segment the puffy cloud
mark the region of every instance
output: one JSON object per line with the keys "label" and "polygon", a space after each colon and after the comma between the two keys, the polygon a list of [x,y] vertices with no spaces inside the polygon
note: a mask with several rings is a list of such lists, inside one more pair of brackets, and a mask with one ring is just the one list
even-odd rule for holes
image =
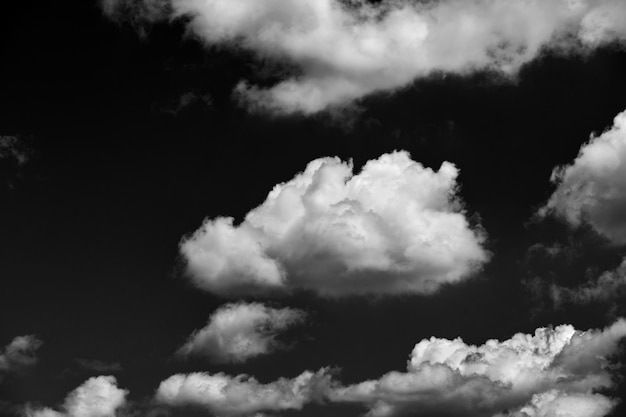
{"label": "puffy cloud", "polygon": [[242,81],[236,91],[252,105],[276,111],[313,113],[332,106],[339,106],[372,93],[395,90],[407,86],[414,80],[440,71],[461,74],[481,70],[492,70],[507,75],[515,74],[521,66],[539,56],[546,49],[582,53],[607,43],[626,41],[626,4],[621,0],[447,0],[426,1],[390,0],[380,2],[331,0],[105,0],[104,5],[131,4],[140,14],[156,10],[187,19],[193,32],[206,44],[242,48],[252,51],[262,59],[272,59],[294,67],[298,73],[268,88]]}
{"label": "puffy cloud", "polygon": [[10,372],[19,371],[27,367],[34,365],[38,360],[36,353],[43,343],[33,335],[17,336],[6,346],[0,352],[0,372]]}
{"label": "puffy cloud", "polygon": [[[376,380],[372,380],[345,387],[335,387],[329,396],[333,401],[366,403],[369,407],[371,416],[411,415],[417,410],[427,415],[493,416],[499,413],[519,417],[592,417],[605,415],[616,402],[595,392],[597,388],[612,386],[611,376],[606,369],[606,357],[615,352],[619,341],[626,336],[626,322],[623,318],[604,330],[577,331],[570,325],[537,329],[534,335],[520,333],[505,341],[491,340],[480,346],[468,345],[459,338],[452,340],[433,337],[420,341],[413,350],[407,366],[407,372],[391,372]],[[578,413],[566,414],[569,409]]]}
{"label": "puffy cloud", "polygon": [[214,374],[203,373],[181,374],[174,375],[162,382],[159,387],[156,394],[156,401],[173,406],[195,405],[203,407],[215,414],[222,416],[233,416],[254,415],[259,412],[276,411],[291,409],[301,409],[303,405],[320,397],[329,385],[329,376],[326,368],[315,373],[307,371],[292,379],[283,378],[263,385],[253,378],[243,375],[232,377],[222,373]]}
{"label": "puffy cloud", "polygon": [[554,170],[551,179],[558,186],[547,203],[539,212],[542,216],[553,213],[561,217],[574,226],[579,226],[582,222],[587,223],[600,234],[618,244],[626,244],[626,110],[615,117],[613,126],[599,136],[591,138],[589,142],[581,147],[579,154],[571,165],[558,167]]}
{"label": "puffy cloud", "polygon": [[111,376],[97,376],[89,379],[84,383],[73,391],[67,396],[63,405],[63,411],[57,411],[49,408],[35,409],[28,407],[26,410],[27,417],[112,417],[116,415],[116,411],[126,403],[126,396],[128,392],[117,387],[115,378]]}
{"label": "puffy cloud", "polygon": [[407,152],[402,151],[384,155],[365,164],[360,173],[354,175],[352,164],[343,162],[337,158],[322,158],[310,162],[305,170],[286,183],[276,185],[262,204],[248,213],[242,223],[235,225],[232,218],[207,219],[201,228],[181,243],[181,252],[187,260],[187,271],[197,286],[221,295],[257,294],[274,290],[294,288],[312,290],[324,295],[430,293],[437,290],[441,285],[460,281],[474,272],[489,258],[482,246],[484,236],[480,228],[471,229],[457,195],[457,167],[445,161],[437,172],[412,160]]}
{"label": "puffy cloud", "polygon": [[205,356],[216,362],[241,362],[260,355],[266,354],[283,347],[275,338],[277,333],[303,321],[306,314],[300,310],[287,308],[277,309],[269,307],[259,303],[233,303],[219,308],[211,317],[207,325],[194,333],[179,351],[180,355],[192,355]]}

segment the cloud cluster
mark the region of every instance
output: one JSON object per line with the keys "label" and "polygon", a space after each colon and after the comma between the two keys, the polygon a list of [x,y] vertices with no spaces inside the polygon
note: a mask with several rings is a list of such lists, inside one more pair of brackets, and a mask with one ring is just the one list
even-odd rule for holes
{"label": "cloud cluster", "polygon": [[322,158],[310,162],[305,170],[286,183],[276,185],[262,204],[248,213],[241,224],[235,225],[232,218],[207,219],[200,229],[181,243],[181,253],[186,257],[188,273],[199,287],[224,296],[252,294],[288,288],[309,289],[326,296],[361,294],[431,293],[444,284],[458,282],[474,272],[489,258],[482,245],[484,236],[480,228],[471,229],[457,195],[457,167],[445,161],[437,172],[412,160],[406,151],[382,155],[379,159],[368,161],[358,174],[353,173],[352,164],[343,162],[337,158]]}
{"label": "cloud cluster", "polygon": [[[613,386],[611,376],[605,368],[606,357],[615,352],[619,341],[626,336],[626,320],[620,320],[604,330],[577,331],[570,325],[537,329],[534,335],[520,333],[505,341],[490,340],[480,346],[468,345],[459,338],[452,340],[433,337],[420,341],[412,351],[407,372],[391,372],[376,380],[372,380],[345,387],[335,388],[330,396],[333,401],[363,403],[369,405],[369,416],[413,415],[417,409],[428,416],[493,416],[497,414],[516,417],[555,416],[582,417],[603,416],[615,405],[615,401],[595,392],[599,388]],[[559,410],[560,414],[554,414],[549,410]]]}
{"label": "cloud cluster", "polygon": [[276,339],[277,333],[303,321],[306,314],[300,310],[287,308],[277,309],[269,307],[259,303],[232,303],[221,307],[213,313],[205,327],[193,333],[185,344],[179,349],[178,354],[185,356],[189,355],[204,356],[215,362],[243,362],[254,357],[270,353],[275,350],[283,347]]}
{"label": "cloud cluster", "polygon": [[578,226],[582,223],[587,223],[600,234],[618,244],[626,244],[626,110],[616,116],[612,127],[597,137],[592,137],[588,143],[582,146],[577,157],[571,165],[558,167],[553,171],[552,181],[558,186],[547,203],[539,212],[542,215],[553,213],[561,217],[574,226]]}
{"label": "cloud cluster", "polygon": [[6,346],[0,351],[0,373],[7,372],[18,372],[27,367],[34,365],[38,360],[36,353],[41,346],[43,342],[33,335],[17,336]]}
{"label": "cloud cluster", "polygon": [[282,378],[271,383],[263,384],[253,378],[243,375],[232,377],[222,373],[214,374],[203,373],[181,374],[174,375],[161,383],[155,397],[158,402],[172,406],[194,405],[202,407],[219,416],[235,416],[254,415],[259,412],[301,409],[306,403],[320,398],[329,383],[329,378],[328,370],[324,369],[314,373],[307,371],[292,379]]}
{"label": "cloud cluster", "polygon": [[465,74],[472,71],[489,70],[508,75],[515,74],[521,66],[538,57],[545,49],[582,53],[607,43],[626,41],[626,4],[620,0],[448,0],[426,1],[394,0],[371,2],[364,0],[254,0],[104,0],[105,11],[119,10],[120,5],[136,10],[139,15],[156,16],[166,14],[187,19],[191,29],[205,44],[248,49],[262,59],[270,59],[295,67],[297,73],[268,88],[242,81],[236,90],[250,105],[280,112],[314,113],[332,106],[339,106],[372,93],[395,90],[406,86],[416,79],[437,72]]}
{"label": "cloud cluster", "polygon": [[26,417],[111,417],[115,416],[118,409],[123,406],[126,402],[127,391],[117,387],[117,383],[115,378],[111,376],[97,376],[89,379],[69,394],[66,398],[61,411],[57,411],[49,408],[37,408],[27,407],[26,412]]}

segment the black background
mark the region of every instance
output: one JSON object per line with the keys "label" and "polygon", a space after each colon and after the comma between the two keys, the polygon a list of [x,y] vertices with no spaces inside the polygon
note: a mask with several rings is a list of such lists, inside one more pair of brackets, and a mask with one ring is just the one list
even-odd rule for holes
{"label": "black background", "polygon": [[[424,337],[462,337],[465,342],[482,344],[488,338],[504,338],[550,324],[570,323],[581,329],[610,325],[624,306],[603,304],[554,306],[545,292],[529,290],[528,280],[572,286],[620,264],[625,248],[613,247],[587,230],[572,231],[555,220],[535,221],[531,216],[551,194],[550,174],[554,166],[571,162],[591,132],[602,132],[626,106],[626,52],[617,46],[606,47],[587,57],[545,56],[523,68],[517,80],[503,80],[492,73],[461,77],[437,73],[398,92],[370,96],[344,112],[307,117],[252,114],[232,100],[232,88],[242,79],[269,83],[279,68],[257,62],[247,52],[205,47],[187,35],[182,22],[148,25],[112,22],[103,16],[97,4],[87,1],[21,2],[1,12],[0,135],[20,135],[31,150],[31,161],[22,167],[3,167],[7,182],[0,181],[0,346],[17,335],[34,333],[44,341],[38,366],[26,375],[6,377],[0,388],[12,404],[31,402],[53,406],[94,372],[78,367],[77,357],[122,363],[123,371],[113,373],[135,402],[151,396],[161,380],[177,372],[205,371],[252,374],[263,382],[326,366],[340,366],[339,378],[344,384],[378,377],[390,370],[406,370],[406,361],[414,344]],[[193,288],[184,278],[177,245],[183,236],[194,231],[206,216],[229,215],[238,220],[262,201],[275,184],[289,180],[311,160],[325,155],[353,159],[357,169],[365,162],[395,149],[407,149],[416,161],[435,168],[447,159],[460,167],[460,193],[470,217],[484,226],[493,260],[475,278],[431,296],[326,300],[303,293],[270,301],[274,305],[307,309],[310,321],[289,337],[299,342],[295,349],[236,365],[214,366],[201,361],[177,361],[171,356],[193,330],[203,326],[211,313],[226,301]],[[550,258],[528,249],[534,244],[552,245],[558,241],[574,255]],[[309,406],[303,415],[359,415],[359,408]]]}

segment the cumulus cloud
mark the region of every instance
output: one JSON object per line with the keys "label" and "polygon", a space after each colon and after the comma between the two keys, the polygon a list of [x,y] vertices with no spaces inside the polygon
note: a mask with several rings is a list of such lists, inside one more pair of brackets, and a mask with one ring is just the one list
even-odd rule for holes
{"label": "cumulus cloud", "polygon": [[297,73],[267,88],[242,80],[236,91],[252,105],[280,112],[314,113],[332,106],[339,106],[372,93],[395,90],[409,85],[413,80],[441,71],[462,74],[482,70],[495,71],[505,75],[515,74],[521,66],[538,57],[545,49],[582,53],[611,42],[623,42],[626,38],[626,4],[621,0],[445,0],[427,1],[389,0],[375,3],[364,0],[254,0],[105,0],[106,8],[116,10],[110,5],[130,4],[144,14],[146,10],[166,11],[171,17],[185,17],[196,36],[209,46],[223,46],[248,49],[263,59],[271,59],[294,67]]}
{"label": "cumulus cloud", "polygon": [[4,372],[18,372],[37,363],[38,359],[36,355],[37,350],[41,347],[42,341],[37,338],[33,335],[17,336],[6,346],[0,351],[0,374]]}
{"label": "cumulus cloud", "polygon": [[286,183],[276,185],[262,204],[248,213],[242,223],[235,225],[232,218],[222,217],[207,219],[199,230],[181,243],[181,252],[187,261],[187,271],[197,286],[221,295],[257,294],[273,290],[296,288],[313,290],[323,295],[431,293],[444,284],[458,282],[475,272],[489,257],[483,248],[484,236],[480,228],[471,229],[457,194],[457,167],[445,161],[437,172],[412,160],[406,151],[383,155],[375,160],[368,161],[358,174],[353,173],[353,166],[336,158],[322,158],[310,162],[305,170]]}
{"label": "cumulus cloud", "polygon": [[205,356],[216,362],[242,362],[257,356],[267,354],[284,347],[276,339],[277,333],[303,321],[306,314],[300,310],[287,308],[277,309],[269,307],[259,303],[233,303],[221,307],[211,316],[206,326],[192,334],[184,346],[180,348],[178,353],[184,356],[190,355]]}
{"label": "cumulus cloud", "polygon": [[489,416],[544,417],[562,416],[575,417],[604,416],[617,402],[594,391],[600,388],[613,386],[611,376],[606,368],[607,357],[616,351],[620,340],[626,336],[626,321],[622,319],[603,330],[578,331],[570,325],[537,329],[534,335],[520,333],[505,341],[491,340],[480,346],[468,345],[459,338],[452,340],[433,337],[420,341],[412,351],[407,367],[407,372],[391,372],[378,379],[343,387],[334,388],[329,396],[333,401],[363,403],[369,406],[369,416],[413,415],[417,411],[430,416]]}
{"label": "cumulus cloud", "polygon": [[553,172],[551,180],[557,187],[547,203],[540,211],[540,215],[554,214],[564,219],[574,227],[586,222],[600,234],[618,244],[626,244],[626,110],[615,117],[613,126],[597,137],[592,137],[589,142],[582,146],[577,157],[572,164],[556,168]]}
{"label": "cumulus cloud", "polygon": [[282,378],[271,383],[263,384],[248,376],[242,375],[232,377],[222,373],[214,374],[203,373],[181,374],[173,375],[161,383],[155,396],[158,402],[172,406],[194,405],[202,407],[219,416],[250,416],[260,412],[268,412],[292,409],[301,409],[306,403],[318,399],[329,385],[330,379],[327,368],[314,373],[307,371],[292,379]]}
{"label": "cumulus cloud", "polygon": [[26,417],[114,417],[118,409],[126,404],[126,397],[128,391],[118,388],[116,380],[113,376],[97,376],[89,379],[69,394],[66,398],[61,411],[57,411],[49,408],[39,408],[27,407],[26,412]]}

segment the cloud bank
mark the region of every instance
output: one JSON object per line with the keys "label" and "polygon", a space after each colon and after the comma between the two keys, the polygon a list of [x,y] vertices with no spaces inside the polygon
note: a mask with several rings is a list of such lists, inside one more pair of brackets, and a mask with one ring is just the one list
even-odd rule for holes
{"label": "cloud bank", "polygon": [[178,353],[183,356],[193,355],[198,356],[204,356],[215,362],[243,362],[254,357],[270,353],[283,347],[276,339],[277,333],[303,321],[306,314],[300,310],[287,308],[279,309],[271,308],[259,303],[233,303],[221,307],[211,316],[206,326],[192,334],[184,346],[179,349]]}
{"label": "cloud bank", "polygon": [[235,91],[251,106],[284,113],[299,112],[309,114],[334,106],[340,106],[373,93],[397,90],[407,86],[416,79],[438,72],[462,74],[484,70],[495,71],[505,75],[513,75],[525,64],[539,57],[545,49],[573,53],[584,53],[605,44],[626,41],[626,4],[620,0],[449,0],[427,1],[392,0],[373,3],[363,0],[254,0],[165,0],[107,0],[108,10],[117,10],[110,5],[133,5],[139,12],[154,16],[154,10],[167,10],[171,17],[187,19],[192,32],[206,45],[245,49],[254,52],[261,60],[269,59],[295,67],[295,74],[269,87],[251,84],[243,79]]}
{"label": "cloud bank", "polygon": [[172,406],[179,406],[192,405],[203,407],[212,413],[221,416],[243,416],[254,415],[259,412],[301,409],[305,404],[318,398],[322,395],[324,387],[328,386],[329,380],[328,371],[324,369],[314,373],[307,371],[292,379],[282,378],[274,382],[262,384],[253,378],[243,375],[232,377],[222,373],[214,374],[203,373],[181,374],[174,375],[161,383],[155,396],[158,402]]}
{"label": "cloud bank", "polygon": [[537,329],[534,335],[520,333],[505,341],[490,340],[480,346],[468,345],[459,338],[452,340],[433,337],[420,341],[412,351],[407,367],[407,372],[391,372],[378,379],[333,389],[329,396],[332,401],[362,403],[368,406],[370,416],[414,415],[416,411],[431,416],[468,416],[553,417],[557,416],[580,417],[602,417],[616,405],[616,401],[594,391],[600,388],[612,386],[613,382],[605,366],[607,356],[616,352],[620,340],[626,336],[626,322],[623,318],[604,330],[577,331],[570,325]]}
{"label": "cloud bank", "polygon": [[208,218],[194,235],[182,241],[180,250],[187,262],[187,272],[198,287],[225,296],[260,294],[274,290],[305,289],[314,291],[324,296],[341,296],[359,294],[379,294],[432,293],[445,284],[459,282],[477,270],[489,257],[482,245],[485,238],[480,228],[471,229],[457,194],[457,167],[445,161],[437,172],[412,160],[406,151],[383,155],[375,160],[368,161],[358,174],[353,173],[352,164],[343,162],[337,158],[322,158],[310,162],[305,170],[286,183],[276,185],[262,204],[248,213],[242,223],[236,225],[231,217]]}
{"label": "cloud bank", "polygon": [[540,210],[539,215],[555,214],[574,226],[579,226],[583,223],[587,223],[597,232],[617,244],[626,244],[626,110],[615,117],[613,126],[597,137],[592,137],[589,142],[582,146],[577,157],[572,164],[556,168],[553,172],[551,180],[558,186],[545,206]]}
{"label": "cloud bank", "polygon": [[89,379],[69,394],[66,398],[61,411],[57,411],[49,408],[38,408],[26,407],[26,417],[112,417],[116,415],[117,410],[125,404],[128,391],[118,388],[116,384],[116,379],[112,376],[97,376]]}
{"label": "cloud bank", "polygon": [[0,351],[0,375],[5,372],[18,372],[37,363],[38,359],[36,353],[43,343],[43,342],[33,335],[17,336],[6,346]]}

